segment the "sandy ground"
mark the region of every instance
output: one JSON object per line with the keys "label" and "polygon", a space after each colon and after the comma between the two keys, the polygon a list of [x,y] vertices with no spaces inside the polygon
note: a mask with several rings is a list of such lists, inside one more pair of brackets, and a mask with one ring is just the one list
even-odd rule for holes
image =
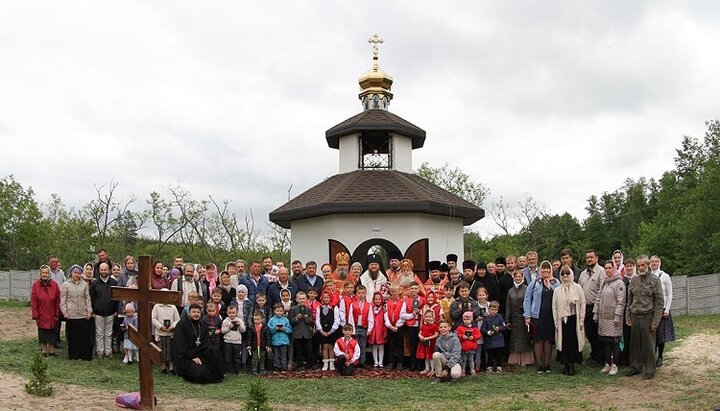
{"label": "sandy ground", "polygon": [[[645,381],[638,377],[629,378],[618,376],[616,385],[583,393],[537,393],[530,395],[533,399],[547,403],[549,409],[558,396],[587,401],[592,409],[645,410],[670,409],[686,409],[682,399],[691,396],[701,396],[711,401],[718,400],[713,406],[720,406],[720,395],[712,380],[708,379],[709,374],[720,372],[720,334],[695,334],[685,339],[682,344],[666,355],[666,365],[659,369],[654,380]],[[29,395],[24,391],[25,378],[16,375],[0,373],[4,388],[0,392],[0,408],[11,410],[32,410],[52,408],[61,409],[106,410],[114,408],[115,394],[105,394],[88,388],[55,383],[53,397],[42,398]],[[29,315],[29,310],[11,309],[0,309],[0,342],[9,340],[34,337],[36,332]],[[211,407],[205,402],[192,399],[159,398],[158,409],[172,410],[189,409],[198,411],[237,408],[237,404],[216,402]]]}

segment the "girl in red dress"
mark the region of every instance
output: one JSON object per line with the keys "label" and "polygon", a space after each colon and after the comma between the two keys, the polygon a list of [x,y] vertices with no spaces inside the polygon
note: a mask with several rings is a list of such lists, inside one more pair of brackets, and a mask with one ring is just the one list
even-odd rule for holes
{"label": "girl in red dress", "polygon": [[386,310],[385,302],[381,292],[375,292],[373,296],[373,307],[374,323],[373,328],[368,337],[368,343],[371,347],[375,368],[383,368],[384,354],[384,345],[387,341],[387,333],[384,318]]}
{"label": "girl in red dress", "polygon": [[434,371],[432,369],[432,356],[435,350],[435,341],[439,334],[439,327],[436,321],[434,310],[426,310],[423,315],[423,321],[419,331],[419,338],[420,342],[416,352],[416,359],[425,359],[425,369],[420,373],[424,375],[433,375]]}

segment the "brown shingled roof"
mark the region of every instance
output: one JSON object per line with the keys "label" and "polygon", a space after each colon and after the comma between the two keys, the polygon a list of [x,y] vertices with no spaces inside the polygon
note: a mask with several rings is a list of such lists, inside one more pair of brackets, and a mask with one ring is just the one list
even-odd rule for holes
{"label": "brown shingled roof", "polygon": [[379,132],[396,133],[408,137],[412,139],[412,149],[416,149],[423,146],[426,136],[426,132],[408,121],[386,110],[376,109],[370,109],[362,112],[340,123],[326,131],[326,138],[328,145],[332,148],[339,149],[339,137],[359,132]]}
{"label": "brown shingled roof", "polygon": [[416,175],[393,170],[357,170],[351,172],[335,175],[309,189],[282,206],[271,212],[269,217],[271,221],[285,228],[290,228],[291,221],[333,214],[364,213],[422,213],[463,218],[463,225],[469,225],[484,217],[484,210],[428,181]]}

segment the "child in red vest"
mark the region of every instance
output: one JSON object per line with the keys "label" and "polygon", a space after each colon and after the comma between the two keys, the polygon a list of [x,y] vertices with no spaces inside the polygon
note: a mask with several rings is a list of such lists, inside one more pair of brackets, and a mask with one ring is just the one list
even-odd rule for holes
{"label": "child in red vest", "polygon": [[341,325],[343,326],[350,323],[351,311],[350,307],[353,303],[357,301],[357,297],[355,295],[355,287],[352,282],[348,282],[344,284],[343,292],[339,298],[339,302],[338,306],[341,317]]}
{"label": "child in red vest", "polygon": [[398,370],[403,370],[403,364],[404,338],[405,330],[405,322],[414,317],[411,311],[409,314],[406,310],[409,305],[412,310],[409,300],[407,305],[405,300],[400,298],[400,287],[396,284],[392,284],[389,289],[390,297],[386,303],[385,323],[387,330],[387,346],[390,358],[388,363],[391,369],[394,363]]}
{"label": "child in red vest", "polygon": [[374,317],[374,325],[371,331],[368,332],[368,343],[371,347],[374,363],[374,367],[383,368],[385,342],[387,342],[387,329],[385,324],[386,308],[384,299],[381,292],[375,292],[373,295],[373,304],[370,315]]}
{"label": "child in red vest", "polygon": [[349,324],[353,326],[354,331],[353,335],[360,347],[360,359],[359,364],[360,368],[364,368],[366,361],[366,350],[368,335],[374,329],[374,316],[372,312],[371,304],[366,299],[366,287],[359,285],[356,292],[356,299],[350,306]]}
{"label": "child in red vest", "polygon": [[360,353],[360,347],[356,340],[352,338],[353,328],[351,324],[346,324],[342,329],[343,336],[336,340],[333,351],[335,355],[335,368],[338,374],[344,376],[348,376],[352,375],[359,361]]}
{"label": "child in red vest", "polygon": [[336,288],[335,282],[331,280],[327,280],[324,284],[323,292],[328,292],[330,296],[330,306],[337,308],[339,304],[340,295]]}
{"label": "child in red vest", "polygon": [[406,322],[406,335],[407,345],[409,349],[409,357],[406,358],[406,362],[410,365],[411,369],[417,371],[420,367],[415,357],[419,343],[419,330],[422,320],[422,308],[426,303],[425,298],[420,295],[420,283],[413,281],[409,283],[408,296],[405,300],[406,307],[405,311],[413,315]]}

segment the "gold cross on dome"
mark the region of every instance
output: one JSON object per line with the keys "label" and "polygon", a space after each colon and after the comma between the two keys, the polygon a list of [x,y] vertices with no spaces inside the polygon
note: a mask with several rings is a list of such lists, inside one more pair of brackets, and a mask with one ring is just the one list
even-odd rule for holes
{"label": "gold cross on dome", "polygon": [[373,46],[373,55],[376,60],[379,52],[378,45],[384,43],[384,40],[376,33],[368,39],[368,43],[372,44]]}

